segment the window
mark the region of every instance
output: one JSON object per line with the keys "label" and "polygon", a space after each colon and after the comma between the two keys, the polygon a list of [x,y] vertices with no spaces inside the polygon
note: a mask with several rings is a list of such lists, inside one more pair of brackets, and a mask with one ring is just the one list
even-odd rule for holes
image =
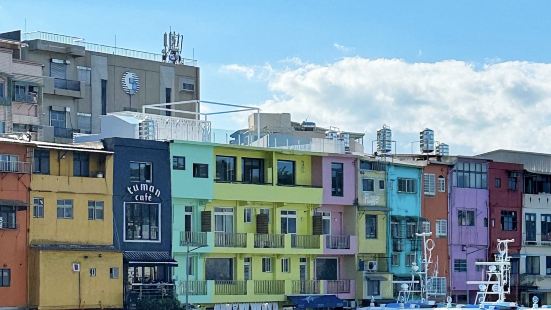
{"label": "window", "polygon": [[227,156],[216,156],[216,180],[224,182],[232,182],[236,180],[236,158]]}
{"label": "window", "polygon": [[400,264],[400,255],[396,253],[392,253],[391,258],[391,262],[392,266],[399,266]]}
{"label": "window", "polygon": [[281,261],[281,271],[285,273],[287,273],[291,272],[290,269],[290,259],[288,258],[282,258]]}
{"label": "window", "polygon": [[364,179],[366,178],[362,179],[362,190],[365,192],[372,191],[370,192],[374,191],[374,180],[372,179]]}
{"label": "window", "polygon": [[245,183],[260,184],[264,184],[264,160],[255,158],[243,158],[242,161],[243,170],[242,181]]}
{"label": "window", "polygon": [[443,176],[439,176],[438,179],[438,191],[441,192],[446,192],[446,180]]}
{"label": "window", "polygon": [[551,275],[551,256],[546,256],[546,275]]}
{"label": "window", "polygon": [[[475,268],[476,272],[482,272],[484,270],[484,266],[475,264]],[[476,259],[476,262],[482,262],[485,260],[480,259]]]}
{"label": "window", "polygon": [[0,154],[0,171],[13,172],[17,172],[22,169],[18,166],[19,159],[17,155],[4,154]]}
{"label": "window", "polygon": [[180,91],[193,92],[195,91],[195,79],[192,77],[181,77],[180,80],[180,84],[181,86]]}
{"label": "window", "polygon": [[281,210],[281,233],[284,234],[296,234],[296,211]]}
{"label": "window", "polygon": [[88,220],[103,220],[104,218],[104,202],[102,201],[88,201]]}
{"label": "window", "polygon": [[187,266],[186,270],[187,274],[188,275],[192,276],[194,275],[194,271],[195,259],[193,256],[188,256]]}
{"label": "window", "polygon": [[16,227],[16,211],[15,207],[11,206],[4,206],[0,205],[0,227],[2,228],[6,228],[15,229]]}
{"label": "window", "polygon": [[430,233],[431,231],[431,226],[429,221],[423,221],[422,224],[423,233]]}
{"label": "window", "polygon": [[541,214],[541,222],[540,220],[541,228],[541,241],[551,241],[551,214]]}
{"label": "window", "polygon": [[386,167],[385,168],[385,163],[379,162],[374,162],[360,160],[360,170],[382,171],[385,171]]}
{"label": "window", "polygon": [[57,200],[57,218],[60,219],[72,219],[73,217],[73,200]]}
{"label": "window", "polygon": [[252,267],[251,269],[252,258],[250,257],[245,257],[244,260],[244,280],[251,280],[252,278]]}
{"label": "window", "polygon": [[9,269],[0,269],[0,287],[10,287],[11,283],[11,270]]}
{"label": "window", "polygon": [[279,160],[277,161],[278,177],[278,185],[295,185],[295,161]]}
{"label": "window", "polygon": [[109,275],[110,279],[118,279],[119,275],[119,268],[117,267],[111,267],[109,270]]}
{"label": "window", "polygon": [[33,173],[40,174],[49,174],[50,172],[49,166],[50,160],[50,155],[48,150],[37,149],[36,148],[34,152]]}
{"label": "window", "polygon": [[415,253],[408,253],[406,256],[406,266],[412,266],[415,261],[415,257],[416,257]]}
{"label": "window", "polygon": [[407,193],[416,193],[416,184],[415,179],[399,178],[398,179],[398,192]]}
{"label": "window", "polygon": [[51,110],[50,113],[50,126],[52,126],[55,128],[66,128],[66,112],[64,111],[59,111]]}
{"label": "window", "polygon": [[78,80],[84,82],[89,85],[91,80],[91,68],[87,67],[79,66],[77,66],[78,76]]}
{"label": "window", "polygon": [[331,233],[331,214],[330,212],[322,211],[316,211],[314,215],[321,216],[322,220],[322,234],[325,235],[330,235]]}
{"label": "window", "polygon": [[152,182],[152,164],[149,162],[130,162],[130,181],[133,182]]}
{"label": "window", "polygon": [[[172,102],[171,98],[172,93],[172,89],[170,88],[165,88],[165,103],[169,103]],[[172,115],[171,111],[165,111],[165,115],[167,116],[171,116]],[[168,109],[172,109],[172,107],[173,106],[169,105],[165,107]]]}
{"label": "window", "polygon": [[332,196],[336,196],[341,197],[343,196],[343,181],[344,177],[343,170],[343,163],[332,163],[331,165],[332,181]]}
{"label": "window", "polygon": [[50,66],[50,77],[61,79],[66,79],[67,77],[67,66],[68,66],[64,60],[55,59],[51,59]]}
{"label": "window", "polygon": [[234,260],[231,258],[205,258],[205,280],[234,280],[233,270],[234,268]]}
{"label": "window", "polygon": [[251,223],[252,221],[252,208],[244,208],[244,223]]}
{"label": "window", "polygon": [[270,222],[270,209],[266,208],[262,208],[259,210],[259,214],[266,214],[268,219],[268,222]]}
{"label": "window", "polygon": [[385,181],[383,180],[379,180],[379,189],[384,190],[385,186]]}
{"label": "window", "polygon": [[465,162],[459,162],[454,166],[453,179],[454,186],[462,188],[479,188],[483,189],[487,188],[487,166],[485,163]]}
{"label": "window", "polygon": [[89,272],[90,277],[96,277],[96,268],[91,268],[90,267]]}
{"label": "window", "polygon": [[392,221],[391,224],[391,234],[392,238],[402,238],[402,234],[400,228],[399,223],[395,221]]}
{"label": "window", "polygon": [[181,156],[173,156],[173,170],[185,170],[185,157]]}
{"label": "window", "polygon": [[137,240],[156,241],[160,240],[159,235],[160,227],[159,218],[160,204],[129,203],[125,203],[125,240]]}
{"label": "window", "polygon": [[[193,209],[193,207],[191,206],[185,206],[184,209],[184,231],[187,232],[191,232],[192,230]],[[187,241],[192,241],[191,238],[192,238],[191,234],[186,234],[186,236],[189,236]]]}
{"label": "window", "polygon": [[424,182],[423,183],[424,194],[426,195],[433,196],[435,195],[435,175],[433,174],[427,174],[425,173],[423,177]]}
{"label": "window", "polygon": [[338,259],[334,258],[316,258],[315,267],[315,280],[338,280]]}
{"label": "window", "polygon": [[44,218],[44,199],[42,198],[36,197],[34,198],[33,199],[33,217],[36,218]]}
{"label": "window", "polygon": [[215,213],[215,232],[233,233],[234,231],[233,227],[234,221],[234,213],[232,208],[226,208],[216,207],[214,211]]}
{"label": "window", "polygon": [[101,81],[101,115],[106,115],[107,113],[107,80],[103,79]]}
{"label": "window", "polygon": [[4,80],[0,80],[0,98],[4,98],[5,96],[5,82]]}
{"label": "window", "polygon": [[517,215],[515,211],[501,211],[501,229],[505,231],[516,231],[517,229]]}
{"label": "window", "polygon": [[366,279],[365,283],[366,285],[366,296],[380,296],[380,280],[376,280]]}
{"label": "window", "polygon": [[366,215],[365,221],[366,229],[366,239],[376,239],[377,237],[377,215]]}
{"label": "window", "polygon": [[411,239],[414,238],[416,238],[417,228],[417,223],[413,222],[407,222],[406,226],[407,230],[407,237]]}
{"label": "window", "polygon": [[495,188],[501,188],[501,178],[497,178],[496,176],[495,181]]}
{"label": "window", "polygon": [[526,256],[526,274],[537,275],[541,274],[540,273],[540,257],[538,256]]}
{"label": "window", "polygon": [[525,216],[525,223],[526,237],[526,241],[536,241],[536,214],[530,213],[526,213]]}
{"label": "window", "polygon": [[81,133],[90,134],[91,132],[91,114],[78,112],[77,115],[77,125]]}
{"label": "window", "polygon": [[436,237],[440,237],[447,236],[447,220],[443,219],[439,219],[441,220],[436,220]]}
{"label": "window", "polygon": [[454,271],[457,272],[467,272],[467,261],[464,259],[455,259],[454,262]]}
{"label": "window", "polygon": [[208,178],[208,164],[193,163],[193,177],[198,178]]}
{"label": "window", "polygon": [[516,191],[517,185],[517,177],[511,176],[509,177],[508,178],[508,188],[509,190]]}
{"label": "window", "polygon": [[458,220],[459,226],[474,226],[475,220],[475,211],[473,210],[458,210]]}
{"label": "window", "polygon": [[73,154],[73,176],[88,177],[89,175],[89,153],[75,152]]}
{"label": "window", "polygon": [[263,257],[262,260],[262,272],[267,272],[265,273],[272,272],[272,258],[267,257]]}

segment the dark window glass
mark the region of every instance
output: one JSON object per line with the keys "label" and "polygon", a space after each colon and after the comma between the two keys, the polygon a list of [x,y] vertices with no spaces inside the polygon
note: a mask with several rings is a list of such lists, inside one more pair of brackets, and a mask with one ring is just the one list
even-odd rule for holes
{"label": "dark window glass", "polygon": [[278,185],[295,185],[295,163],[294,161],[282,160],[278,160],[277,162],[278,174]]}
{"label": "dark window glass", "polygon": [[526,241],[536,241],[536,214],[530,213],[526,213],[525,216],[525,221],[526,237]]}
{"label": "dark window glass", "polygon": [[102,115],[106,115],[107,113],[107,80],[103,79],[101,81],[101,113]]}
{"label": "dark window glass", "polygon": [[133,182],[152,182],[152,167],[151,163],[145,162],[130,162],[129,166],[130,170],[130,181]]}
{"label": "dark window glass", "polygon": [[16,227],[16,212],[15,207],[11,206],[0,206],[0,219],[3,221],[0,221],[0,227],[2,228],[6,228],[15,229]]}
{"label": "dark window glass", "polygon": [[0,269],[0,287],[10,287],[11,283],[11,271],[10,269],[6,269],[2,268],[4,269]]}
{"label": "dark window glass", "polygon": [[66,112],[64,111],[56,111],[52,110],[51,112],[50,110],[50,126],[52,126],[55,128],[66,128]]}
{"label": "dark window glass", "polygon": [[181,156],[173,156],[173,170],[185,170],[185,157]]}
{"label": "dark window glass", "polygon": [[338,276],[337,273],[338,267],[338,260],[333,258],[316,258],[316,280],[337,280]]}
{"label": "dark window glass", "polygon": [[33,217],[36,218],[44,218],[44,199],[39,197],[35,197],[37,198],[33,198]]}
{"label": "dark window glass", "polygon": [[541,223],[540,221],[541,227],[541,240],[544,241],[551,241],[551,214],[541,214]]}
{"label": "dark window glass", "polygon": [[517,229],[517,213],[514,211],[501,211],[501,226],[502,230],[507,231],[516,231]]}
{"label": "dark window glass", "polygon": [[242,161],[243,168],[243,172],[242,181],[245,183],[264,184],[264,160],[255,158],[243,158]]}
{"label": "dark window glass", "polygon": [[467,261],[464,259],[455,259],[454,262],[454,271],[457,272],[467,272]]}
{"label": "dark window glass", "polygon": [[514,191],[516,191],[517,185],[517,177],[509,177],[508,180],[508,189]]}
{"label": "dark window glass", "polygon": [[416,180],[414,179],[402,178],[398,178],[398,192],[405,193],[416,193]]}
{"label": "dark window glass", "polygon": [[50,172],[50,159],[49,155],[50,155],[48,150],[35,149],[34,153],[33,172],[33,173],[40,174],[49,174]]}
{"label": "dark window glass", "polygon": [[495,187],[497,188],[501,188],[501,178],[495,178]]}
{"label": "dark window glass", "polygon": [[362,190],[365,191],[374,191],[374,180],[372,179],[362,179]]}
{"label": "dark window glass", "polygon": [[546,275],[551,275],[551,256],[546,256]]}
{"label": "dark window glass", "polygon": [[[172,90],[171,88],[165,88],[165,103],[169,103],[172,102],[171,98],[171,94]],[[167,116],[171,116],[171,111],[165,111],[165,115]],[[173,107],[169,105],[165,107],[168,109],[170,109]]]}
{"label": "dark window glass", "polygon": [[385,187],[385,181],[383,180],[379,180],[379,189],[383,190]]}
{"label": "dark window glass", "polygon": [[206,258],[205,263],[205,280],[213,280],[226,281],[233,280],[233,258]]}
{"label": "dark window glass", "polygon": [[366,239],[376,239],[377,237],[377,216],[375,215],[366,215]]}
{"label": "dark window glass", "polygon": [[193,177],[198,178],[208,178],[208,164],[193,163]]}
{"label": "dark window glass", "polygon": [[458,220],[459,226],[474,226],[475,224],[475,214],[474,210],[458,210]]}
{"label": "dark window glass", "polygon": [[126,203],[125,206],[125,229],[126,233],[125,238],[127,240],[159,240],[159,233],[160,229],[159,224],[159,204]]}
{"label": "dark window glass", "polygon": [[539,275],[540,273],[540,257],[538,256],[526,256],[526,274]]}
{"label": "dark window glass", "polygon": [[[454,178],[454,185],[458,187],[467,188],[487,188],[487,168],[485,163],[462,163],[460,162],[455,165]],[[497,186],[497,179],[496,184]]]}
{"label": "dark window glass", "polygon": [[227,156],[216,156],[216,181],[230,182],[235,181],[236,175],[236,158]]}
{"label": "dark window glass", "polygon": [[332,169],[332,196],[337,196],[342,197],[343,195],[343,178],[344,180],[343,171],[343,163],[332,163],[331,167]]}
{"label": "dark window glass", "polygon": [[88,177],[89,175],[89,154],[87,153],[75,152],[73,154],[73,175],[75,176]]}

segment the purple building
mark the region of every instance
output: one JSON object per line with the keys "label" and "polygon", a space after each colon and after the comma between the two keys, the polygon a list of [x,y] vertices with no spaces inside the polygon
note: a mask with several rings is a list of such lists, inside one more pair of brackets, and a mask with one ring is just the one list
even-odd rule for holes
{"label": "purple building", "polygon": [[467,285],[465,281],[482,280],[483,268],[475,266],[475,261],[486,261],[488,250],[488,200],[489,202],[487,171],[487,162],[483,160],[465,157],[458,157],[452,172],[452,181],[449,199],[449,234],[450,274],[449,285],[451,293],[455,302],[468,302],[473,303],[478,289],[478,285]]}

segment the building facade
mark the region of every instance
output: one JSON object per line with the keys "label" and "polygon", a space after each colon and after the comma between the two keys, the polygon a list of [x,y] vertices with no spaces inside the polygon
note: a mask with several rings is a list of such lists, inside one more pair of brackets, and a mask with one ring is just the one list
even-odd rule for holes
{"label": "building facade", "polygon": [[113,198],[113,219],[114,225],[112,240],[116,249],[122,251],[124,260],[121,275],[123,279],[125,307],[130,307],[139,299],[146,298],[163,298],[174,295],[173,270],[176,263],[171,254],[172,236],[172,215],[170,166],[168,142],[164,142],[119,138],[111,138],[103,140],[106,149],[116,154],[114,161]]}
{"label": "building facade", "polygon": [[27,304],[27,257],[28,253],[27,238],[30,181],[32,146],[22,143],[14,143],[10,140],[0,139],[0,249],[0,303],[0,307],[26,308]]}
{"label": "building facade", "polygon": [[113,179],[113,154],[98,148],[52,144],[48,143],[34,142],[33,159],[33,171],[30,190],[30,201],[33,210],[29,214],[29,254],[28,258],[29,294],[29,307],[41,309],[122,308],[122,256],[113,246],[113,215],[111,206]]}
{"label": "building facade", "polygon": [[453,167],[449,201],[449,231],[450,279],[450,290],[455,302],[474,302],[478,285],[467,285],[465,281],[481,280],[482,267],[474,265],[476,261],[486,261],[488,257],[488,219],[489,215],[488,202],[488,165],[486,161],[474,158],[468,158],[458,157]]}

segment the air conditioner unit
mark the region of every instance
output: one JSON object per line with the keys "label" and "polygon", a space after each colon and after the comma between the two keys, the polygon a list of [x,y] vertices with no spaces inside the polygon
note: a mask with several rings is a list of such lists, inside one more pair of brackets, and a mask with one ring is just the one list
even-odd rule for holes
{"label": "air conditioner unit", "polygon": [[368,261],[366,271],[372,272],[376,272],[378,269],[378,262],[376,261]]}
{"label": "air conditioner unit", "polygon": [[78,263],[73,263],[72,266],[72,271],[75,272],[80,272],[80,264]]}

